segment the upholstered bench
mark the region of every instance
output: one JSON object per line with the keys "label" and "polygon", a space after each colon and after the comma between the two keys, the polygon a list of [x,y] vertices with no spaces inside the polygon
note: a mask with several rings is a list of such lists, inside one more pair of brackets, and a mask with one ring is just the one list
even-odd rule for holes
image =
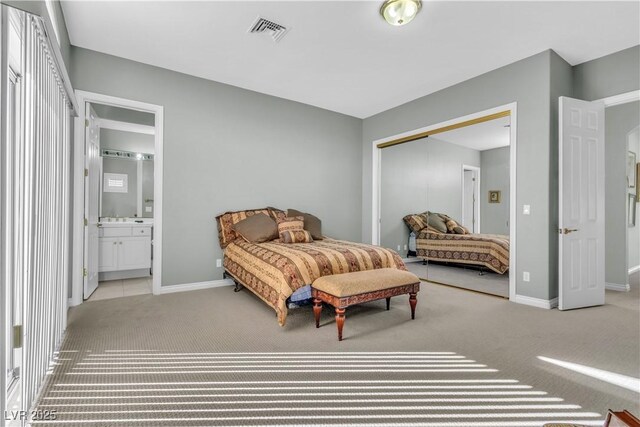
{"label": "upholstered bench", "polygon": [[314,299],[314,312],[316,325],[318,329],[323,301],[335,307],[335,317],[338,330],[338,340],[342,341],[342,332],[345,319],[345,310],[349,306],[379,299],[386,298],[387,310],[389,310],[391,297],[405,294],[409,294],[409,301],[411,309],[411,318],[415,319],[415,309],[417,302],[416,296],[420,286],[420,279],[415,275],[407,271],[390,268],[377,269],[319,277],[312,285],[312,295]]}

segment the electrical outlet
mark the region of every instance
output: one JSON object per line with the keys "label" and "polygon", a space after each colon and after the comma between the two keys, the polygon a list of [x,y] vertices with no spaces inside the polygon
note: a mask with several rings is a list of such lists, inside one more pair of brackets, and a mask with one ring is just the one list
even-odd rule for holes
{"label": "electrical outlet", "polygon": [[152,212],[152,206],[146,206],[145,208],[145,212],[149,213]]}
{"label": "electrical outlet", "polygon": [[401,249],[401,245],[397,245],[397,251],[400,251]]}
{"label": "electrical outlet", "polygon": [[523,205],[523,215],[530,215],[531,211],[531,206],[529,205]]}
{"label": "electrical outlet", "polygon": [[404,246],[404,250],[406,251],[408,249],[406,243]]}
{"label": "electrical outlet", "polygon": [[525,271],[524,273],[523,271],[523,281],[525,282],[529,282],[530,280],[530,273]]}
{"label": "electrical outlet", "polygon": [[222,261],[221,259],[217,259],[216,262],[216,267],[221,268],[222,266]]}

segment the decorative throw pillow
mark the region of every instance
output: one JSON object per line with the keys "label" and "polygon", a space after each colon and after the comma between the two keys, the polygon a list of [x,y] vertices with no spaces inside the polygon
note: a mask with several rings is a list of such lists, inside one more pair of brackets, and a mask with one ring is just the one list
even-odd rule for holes
{"label": "decorative throw pillow", "polygon": [[219,242],[222,249],[226,248],[228,245],[239,237],[233,228],[235,224],[248,217],[257,214],[262,214],[269,215],[269,210],[265,208],[266,209],[243,210],[245,211],[226,212],[216,217],[218,232]]}
{"label": "decorative throw pillow", "polygon": [[427,222],[425,217],[421,214],[411,214],[404,217],[403,216],[403,220],[406,224],[413,232],[418,233],[422,230],[428,226]]}
{"label": "decorative throw pillow", "polygon": [[301,229],[293,230],[284,231],[279,234],[281,243],[310,243],[314,241],[311,235],[308,231]]}
{"label": "decorative throw pillow", "polygon": [[287,216],[286,212],[280,209],[273,207],[267,207],[268,212],[269,210],[269,215],[277,222],[279,218],[283,218]]}
{"label": "decorative throw pillow", "polygon": [[253,243],[260,243],[273,240],[279,238],[277,222],[268,215],[260,213],[246,218],[240,221],[233,226],[235,232],[248,242]]}
{"label": "decorative throw pillow", "polygon": [[447,233],[448,230],[445,221],[440,214],[428,211],[423,214],[426,214],[428,218],[428,225],[442,233]]}
{"label": "decorative throw pillow", "polygon": [[464,227],[457,223],[458,222],[449,217],[446,217],[446,222],[447,230],[449,233],[460,234],[469,234],[469,231]]}
{"label": "decorative throw pillow", "polygon": [[304,230],[304,217],[300,216],[295,217],[286,217],[278,219],[278,233],[280,234],[286,231],[291,231]]}
{"label": "decorative throw pillow", "polygon": [[321,220],[317,217],[311,214],[298,211],[294,209],[288,209],[287,214],[288,217],[295,217],[302,216],[304,219],[304,229],[309,232],[314,240],[321,240],[323,239],[321,227]]}

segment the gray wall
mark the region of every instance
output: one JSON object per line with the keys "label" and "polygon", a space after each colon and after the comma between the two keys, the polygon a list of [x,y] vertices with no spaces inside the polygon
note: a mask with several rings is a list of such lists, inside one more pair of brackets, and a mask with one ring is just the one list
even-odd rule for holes
{"label": "gray wall", "polygon": [[[549,108],[550,112],[549,141],[550,141],[549,152],[548,184],[549,204],[548,214],[550,226],[548,230],[549,248],[547,256],[547,260],[549,267],[549,282],[554,284],[549,297],[554,298],[558,296],[557,277],[558,279],[559,247],[558,221],[559,215],[559,197],[558,193],[559,181],[559,97],[564,96],[573,97],[573,68],[555,52],[551,50],[550,63]],[[533,175],[530,179],[536,179]],[[516,206],[517,210],[522,207]]]}
{"label": "gray wall", "polygon": [[298,103],[79,48],[73,47],[71,53],[74,88],[147,102],[164,106],[164,165],[163,258],[162,275],[163,285],[179,284],[221,279],[223,270],[215,267],[215,259],[222,258],[214,217],[226,211],[274,206],[285,209],[290,207],[313,213],[323,220],[323,232],[331,236],[356,241],[361,241],[362,120]]}
{"label": "gray wall", "polygon": [[152,135],[101,128],[100,131],[100,145],[101,149],[110,149],[127,151],[151,154],[155,153],[155,137]]}
{"label": "gray wall", "polygon": [[573,67],[574,92],[575,98],[587,100],[595,100],[639,89],[640,85],[640,45],[630,48]]}
{"label": "gray wall", "polygon": [[126,193],[108,192],[102,192],[101,217],[133,217],[137,211],[137,165],[138,161],[126,159],[103,157],[103,173],[113,173],[126,174],[128,177],[128,190]]}
{"label": "gray wall", "polygon": [[381,192],[380,196],[381,216],[380,240],[382,246],[396,250],[400,244],[400,254],[405,257],[407,252],[404,248],[408,241],[409,230],[401,219],[408,214],[429,211],[445,213],[458,220],[461,218],[461,169],[463,164],[474,166],[480,166],[480,152],[429,137],[429,138],[389,147],[382,150],[381,161]]}
{"label": "gray wall", "polygon": [[[372,220],[371,201],[371,176],[372,141],[407,131],[517,101],[517,237],[517,294],[549,300],[557,295],[557,270],[549,267],[549,253],[557,250],[550,238],[551,231],[555,226],[549,215],[552,200],[557,199],[557,185],[553,190],[550,181],[551,163],[556,153],[551,154],[550,93],[551,51],[546,51],[371,117],[364,120],[362,148],[363,156],[363,218],[363,240],[370,241]],[[521,215],[523,204],[530,204],[532,208],[531,216]],[[531,282],[521,282],[522,271],[530,271]],[[540,230],[550,230],[542,234]]]}
{"label": "gray wall", "polygon": [[[480,156],[481,177],[480,182],[480,205],[481,233],[488,234],[496,234],[509,235],[509,228],[508,224],[510,213],[510,146],[481,151]],[[488,203],[488,192],[491,190],[501,190],[501,203]]]}
{"label": "gray wall", "polygon": [[635,229],[627,227],[627,208],[629,188],[627,183],[626,174],[627,154],[628,150],[627,141],[627,134],[640,124],[640,102],[636,102],[607,108],[605,114],[605,142],[606,146],[605,155],[605,219],[606,223],[605,244],[605,280],[609,283],[623,285],[628,284],[627,247],[627,236]]}

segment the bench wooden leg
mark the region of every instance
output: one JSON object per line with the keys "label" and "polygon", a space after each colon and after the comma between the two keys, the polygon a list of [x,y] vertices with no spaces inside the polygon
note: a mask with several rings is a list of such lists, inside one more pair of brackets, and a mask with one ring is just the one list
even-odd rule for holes
{"label": "bench wooden leg", "polygon": [[345,309],[343,308],[335,308],[335,312],[336,314],[335,318],[337,326],[338,332],[338,337],[339,341],[342,341],[342,334],[345,318]]}
{"label": "bench wooden leg", "polygon": [[387,298],[386,299],[386,310],[390,310],[390,304],[391,298],[389,297]]}
{"label": "bench wooden leg", "polygon": [[313,309],[315,320],[316,328],[319,328],[319,323],[321,315],[322,308],[322,302],[323,301],[318,298],[314,298],[314,305]]}
{"label": "bench wooden leg", "polygon": [[411,318],[414,319],[415,319],[415,310],[417,303],[417,293],[412,293],[408,294],[410,295],[409,301],[411,308]]}

